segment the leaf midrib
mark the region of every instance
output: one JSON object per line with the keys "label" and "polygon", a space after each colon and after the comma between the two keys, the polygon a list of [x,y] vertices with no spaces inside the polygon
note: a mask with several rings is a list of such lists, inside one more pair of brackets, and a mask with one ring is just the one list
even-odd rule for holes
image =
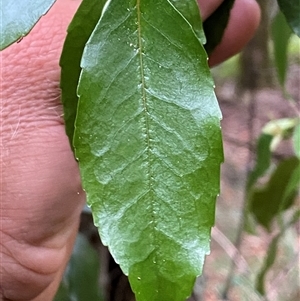
{"label": "leaf midrib", "polygon": [[[150,158],[151,156],[151,144],[150,129],[149,118],[148,114],[149,114],[147,103],[146,86],[144,69],[143,50],[142,34],[141,23],[141,12],[140,8],[141,4],[141,0],[137,0],[137,24],[138,28],[137,32],[138,34],[138,45],[139,61],[140,67],[141,85],[142,99],[144,115],[146,135],[146,156],[148,171],[147,169],[148,187],[148,192],[152,193],[153,189],[153,185],[152,181],[153,175],[152,175]],[[150,198],[151,208],[151,216],[153,224],[153,229],[155,229],[157,224],[155,216],[156,212],[154,209],[155,205],[153,200]],[[155,234],[154,237],[154,246],[157,250],[157,244],[155,241]],[[153,259],[156,261],[158,258]]]}

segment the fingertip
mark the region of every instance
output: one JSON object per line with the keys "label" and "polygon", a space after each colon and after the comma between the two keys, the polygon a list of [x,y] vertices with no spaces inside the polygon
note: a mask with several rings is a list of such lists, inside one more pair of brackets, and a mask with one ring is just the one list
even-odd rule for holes
{"label": "fingertip", "polygon": [[198,4],[200,9],[201,16],[203,20],[203,21],[207,19],[218,7],[219,6],[220,6],[223,1],[224,0],[208,0],[210,1],[204,0],[198,0]]}
{"label": "fingertip", "polygon": [[253,36],[259,24],[260,20],[260,9],[258,3],[254,0],[236,0],[233,8],[231,12],[230,19],[221,42],[216,48],[213,52],[209,59],[209,65],[213,66],[218,64],[241,51],[242,49],[249,41]]}

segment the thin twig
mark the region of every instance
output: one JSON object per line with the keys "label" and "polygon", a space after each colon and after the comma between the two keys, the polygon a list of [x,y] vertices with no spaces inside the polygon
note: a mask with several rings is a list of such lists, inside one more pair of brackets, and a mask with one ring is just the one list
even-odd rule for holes
{"label": "thin twig", "polygon": [[235,256],[238,252],[240,257],[240,261],[239,262],[235,262],[235,264],[239,270],[245,271],[249,271],[251,269],[250,268],[247,262],[240,252],[231,241],[227,238],[225,234],[215,226],[215,227],[212,228],[212,237],[227,254],[232,260],[233,261],[236,259]]}

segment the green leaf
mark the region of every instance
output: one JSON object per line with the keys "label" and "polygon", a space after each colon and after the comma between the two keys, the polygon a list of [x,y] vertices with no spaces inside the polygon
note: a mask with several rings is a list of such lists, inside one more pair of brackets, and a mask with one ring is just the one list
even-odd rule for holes
{"label": "green leaf", "polygon": [[72,301],[69,296],[67,280],[66,280],[65,276],[64,276],[61,282],[58,290],[55,296],[54,301]]}
{"label": "green leaf", "polygon": [[300,119],[298,118],[283,118],[281,119],[277,119],[269,121],[264,127],[262,131],[264,134],[273,136],[273,138],[270,147],[272,152],[273,151],[277,148],[277,147],[280,142],[284,139],[289,138],[292,133],[294,129],[299,123]]}
{"label": "green leaf", "polygon": [[255,220],[251,214],[249,207],[250,206],[249,201],[249,196],[252,191],[253,185],[255,185],[257,181],[260,177],[264,176],[270,167],[272,154],[271,151],[271,144],[273,140],[273,136],[271,135],[262,133],[259,138],[257,143],[256,150],[256,161],[255,165],[253,169],[249,174],[247,179],[246,190],[248,200],[245,218],[244,228],[247,232],[251,234],[255,234],[255,228],[256,224]]}
{"label": "green leaf", "polygon": [[83,301],[91,300],[95,301],[99,301],[103,300],[99,290],[99,268],[100,264],[97,252],[93,249],[85,237],[79,233],[74,246],[73,252],[67,267],[59,289],[54,300],[55,301],[70,301],[74,300]]}
{"label": "green leaf", "polygon": [[32,28],[38,21],[51,7],[54,4],[55,0],[24,0],[20,1],[10,0],[1,0],[0,3],[1,18],[0,21],[0,51],[7,47],[14,42],[27,35]]}
{"label": "green leaf", "polygon": [[294,130],[293,137],[293,144],[295,153],[298,158],[300,158],[300,124],[296,126]]}
{"label": "green leaf", "polygon": [[61,98],[64,110],[64,116],[66,132],[69,138],[70,144],[72,145],[74,130],[74,125],[77,112],[77,106],[78,102],[77,89],[78,82],[81,70],[80,63],[84,47],[87,41],[100,18],[106,0],[99,0],[95,1],[87,0],[83,0],[72,20],[68,28],[68,33],[64,43],[62,54],[60,59],[61,73],[61,78],[60,82],[61,90]]}
{"label": "green leaf", "polygon": [[271,242],[268,249],[266,258],[265,259],[262,267],[260,271],[257,276],[256,283],[256,289],[260,294],[265,295],[265,280],[267,273],[275,262],[277,255],[278,243],[279,245],[280,238],[284,236],[286,229],[290,227],[296,223],[299,219],[300,215],[300,210],[297,210],[291,220],[285,225],[284,229],[275,236]]}
{"label": "green leaf", "polygon": [[219,190],[220,164],[223,158],[220,125],[221,114],[214,93],[205,51],[190,26],[168,0],[111,0],[105,10],[85,48],[82,60],[82,70],[78,92],[80,96],[74,138],[74,146],[79,162],[84,188],[103,242],[110,250],[113,256],[129,279],[138,301],[182,301],[191,293],[195,279],[201,272],[205,255],[209,252],[210,231],[214,221],[215,200]]}
{"label": "green leaf", "polygon": [[250,191],[252,187],[260,177],[264,176],[266,172],[269,168],[271,163],[271,157],[272,153],[276,148],[281,140],[289,136],[290,132],[299,124],[299,118],[283,118],[281,119],[272,120],[265,125],[259,138],[257,144],[256,153],[257,155],[255,167],[253,169],[249,174],[246,187],[248,192]]}
{"label": "green leaf", "polygon": [[288,46],[288,42],[292,33],[291,29],[288,25],[284,16],[280,11],[273,20],[271,29],[273,46],[274,48],[274,56],[279,82],[283,88],[285,84],[287,70],[288,66],[287,53]]}
{"label": "green leaf", "polygon": [[281,11],[284,15],[292,30],[300,37],[300,1],[298,0],[278,0],[278,3]]}
{"label": "green leaf", "polygon": [[287,206],[288,208],[287,200],[293,198],[299,187],[300,181],[300,167],[299,160],[292,172],[288,182],[283,192],[283,203],[282,201],[280,210],[286,209]]}
{"label": "green leaf", "polygon": [[253,189],[249,199],[250,205],[250,209],[260,224],[270,231],[271,223],[274,218],[284,210],[288,208],[292,205],[299,182],[300,178],[299,167],[299,158],[293,157],[283,161],[282,160],[272,175],[269,181],[265,187],[257,189]]}
{"label": "green leaf", "polygon": [[281,238],[281,235],[277,235],[271,242],[268,249],[266,258],[264,262],[263,266],[257,277],[256,282],[256,289],[263,297],[265,294],[265,278],[267,273],[274,263],[277,255],[277,251],[279,239]]}
{"label": "green leaf", "polygon": [[267,170],[269,169],[271,161],[271,151],[270,146],[273,139],[273,136],[266,134],[262,133],[259,138],[257,145],[256,154],[257,158],[256,159],[256,163],[254,168],[250,173],[248,177],[247,184],[247,190],[249,193],[249,191],[259,178],[264,175]]}
{"label": "green leaf", "polygon": [[206,44],[206,39],[203,28],[198,3],[196,0],[184,0],[186,1],[178,0],[170,0],[170,1],[174,6],[182,15],[192,27],[197,37],[202,44]]}
{"label": "green leaf", "polygon": [[215,48],[221,41],[229,20],[231,10],[235,1],[236,0],[224,0],[220,6],[214,12],[208,19],[207,18],[203,24],[203,26],[204,30],[207,41],[205,48],[208,54],[211,54],[212,52]]}

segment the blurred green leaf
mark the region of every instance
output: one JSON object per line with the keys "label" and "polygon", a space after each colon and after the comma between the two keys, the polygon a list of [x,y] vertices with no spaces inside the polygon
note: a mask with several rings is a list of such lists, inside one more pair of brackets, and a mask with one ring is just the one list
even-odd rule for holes
{"label": "blurred green leaf", "polygon": [[65,275],[64,275],[59,287],[58,291],[57,292],[53,301],[73,301],[70,298],[68,290],[68,281]]}
{"label": "blurred green leaf", "polygon": [[0,0],[0,12],[1,10],[0,19],[0,51],[7,47],[14,42],[27,35],[32,28],[44,14],[46,14],[53,4],[54,4],[55,0],[24,0],[20,1],[10,0]]}
{"label": "blurred green leaf", "polygon": [[109,246],[111,253],[129,279],[137,300],[150,301],[183,301],[191,293],[195,279],[201,272],[205,255],[209,252],[210,231],[214,222],[215,200],[219,190],[220,164],[223,158],[220,125],[221,114],[215,97],[206,54],[190,25],[167,0],[141,0],[133,1],[111,0],[105,10],[85,48],[82,61],[82,70],[78,92],[80,96],[74,136],[74,148],[79,161],[84,188],[103,242]]}
{"label": "blurred green leaf", "polygon": [[262,131],[265,134],[273,136],[273,137],[270,148],[271,148],[271,151],[274,151],[282,140],[290,137],[293,132],[294,128],[299,124],[299,118],[284,118],[280,119],[277,119],[269,121],[264,127]]}
{"label": "blurred green leaf", "polygon": [[274,48],[274,56],[279,82],[283,88],[285,83],[288,66],[287,58],[288,56],[287,50],[288,48],[288,42],[292,33],[291,29],[288,25],[284,16],[280,11],[273,20],[271,29],[273,46]]}
{"label": "blurred green leaf", "polygon": [[293,137],[293,144],[295,153],[298,158],[300,158],[300,124],[296,126],[294,130]]}
{"label": "blurred green leaf", "polygon": [[267,274],[267,273],[273,265],[276,259],[277,255],[278,243],[279,245],[280,238],[284,236],[286,229],[287,229],[293,225],[299,220],[300,216],[300,210],[299,210],[294,213],[293,217],[284,227],[284,229],[275,236],[269,246],[265,260],[261,269],[257,276],[256,281],[256,288],[258,292],[264,296],[265,294],[265,278]]}
{"label": "blurred green leaf", "polygon": [[281,236],[282,235],[277,235],[272,241],[270,244],[268,249],[266,258],[264,262],[263,267],[259,273],[256,280],[256,289],[263,297],[265,294],[265,278],[267,273],[274,263],[277,255],[277,249],[279,240]]}
{"label": "blurred green leaf", "polygon": [[67,267],[58,292],[54,300],[55,301],[74,301],[72,300],[81,301],[99,301],[103,300],[99,290],[99,270],[100,264],[98,254],[91,246],[85,237],[85,236],[79,233],[76,240],[72,255]]}
{"label": "blurred green leaf", "polygon": [[[249,174],[247,180],[246,188],[247,198],[251,192],[253,187],[256,183],[259,178],[265,175],[270,167],[271,161],[271,143],[273,139],[272,135],[262,133],[259,138],[257,143],[256,150],[256,161],[255,165],[253,169]],[[254,218],[251,214],[247,214],[250,212],[249,207],[249,198],[248,200],[247,207],[244,226],[245,231],[254,235],[256,231],[255,230],[256,223]]]}
{"label": "blurred green leaf", "polygon": [[283,201],[281,204],[280,212],[283,208],[284,209],[290,205],[286,203],[288,202],[287,201],[294,196],[297,191],[299,187],[300,179],[300,169],[299,160],[291,174],[289,181],[288,181],[284,191],[283,192]]}
{"label": "blurred green leaf", "polygon": [[184,0],[186,1],[178,0],[170,0],[170,1],[174,6],[182,15],[192,27],[197,37],[202,44],[206,44],[206,39],[204,33],[202,25],[202,22],[199,10],[198,2],[195,0]]}
{"label": "blurred green leaf", "polygon": [[280,119],[277,119],[269,121],[263,128],[263,133],[274,136],[274,137],[279,135],[280,136],[285,136],[285,133],[291,130],[298,124],[299,124],[299,119],[297,118],[284,118]]}
{"label": "blurred green leaf", "polygon": [[281,161],[280,163],[271,176],[267,184],[262,188],[254,188],[249,195],[249,209],[257,219],[257,221],[269,231],[270,231],[271,223],[274,218],[284,210],[290,207],[293,203],[299,182],[299,158],[294,157]]}
{"label": "blurred green leaf", "polygon": [[280,9],[284,15],[288,23],[294,32],[300,37],[300,1],[298,0],[277,0],[279,5]]}
{"label": "blurred green leaf", "polygon": [[[282,119],[272,120],[265,125],[259,138],[257,143],[256,152],[256,161],[255,165],[253,169],[249,174],[247,181],[246,189],[248,202],[247,207],[247,213],[251,213],[252,209],[249,208],[253,205],[251,203],[253,200],[253,191],[257,191],[255,195],[259,197],[264,197],[267,192],[265,191],[255,190],[254,186],[261,177],[265,176],[270,167],[271,163],[271,159],[272,153],[277,147],[279,143],[282,139],[288,138],[295,128],[295,126],[299,123],[299,119],[295,118],[284,118]],[[254,230],[252,218],[253,218],[251,214],[247,214],[245,217],[245,230],[253,234],[255,232]],[[292,176],[290,182],[286,185],[291,187],[292,191],[294,192],[296,188],[293,184],[295,180],[297,184],[297,179]],[[283,196],[283,200],[287,198],[287,196]],[[283,209],[279,206],[279,212]]]}
{"label": "blurred green leaf", "polygon": [[209,18],[207,18],[203,24],[203,27],[207,41],[205,45],[205,49],[209,55],[210,55],[217,45],[221,42],[223,35],[228,23],[230,15],[230,12],[233,6],[235,0],[224,0],[221,4],[214,12]]}
{"label": "blurred green leaf", "polygon": [[254,169],[250,173],[248,177],[247,185],[247,189],[248,193],[249,191],[259,178],[264,175],[267,170],[269,169],[271,161],[271,151],[270,146],[273,139],[273,136],[266,134],[262,133],[259,138],[257,145],[256,152],[256,163]]}
{"label": "blurred green leaf", "polygon": [[106,0],[99,0],[95,1],[87,0],[83,0],[72,20],[68,28],[68,33],[64,43],[62,54],[60,59],[61,73],[61,79],[60,83],[61,89],[61,98],[64,110],[64,116],[66,132],[69,138],[70,144],[72,145],[74,130],[74,126],[77,110],[78,99],[77,92],[77,86],[81,70],[80,63],[84,47],[87,41],[100,18]]}

